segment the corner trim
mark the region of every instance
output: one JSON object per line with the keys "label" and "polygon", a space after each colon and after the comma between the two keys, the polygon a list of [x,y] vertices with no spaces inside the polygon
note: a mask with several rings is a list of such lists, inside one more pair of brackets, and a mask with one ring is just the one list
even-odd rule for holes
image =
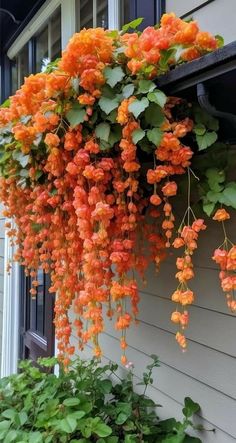
{"label": "corner trim", "polygon": [[19,266],[17,263],[13,263],[10,275],[6,270],[8,261],[13,261],[14,249],[10,244],[10,240],[5,231],[4,260],[4,282],[3,305],[3,314],[2,337],[2,350],[1,373],[1,378],[17,372],[19,333]]}

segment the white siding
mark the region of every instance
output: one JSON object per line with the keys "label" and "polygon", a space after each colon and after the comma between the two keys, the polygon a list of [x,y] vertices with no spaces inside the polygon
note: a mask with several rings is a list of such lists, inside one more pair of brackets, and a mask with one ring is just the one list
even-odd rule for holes
{"label": "white siding", "polygon": [[4,280],[4,240],[5,232],[4,223],[5,221],[1,214],[2,210],[2,205],[0,205],[0,366],[1,368],[2,348],[2,328],[3,308],[3,300]]}
{"label": "white siding", "polygon": [[[156,274],[151,266],[147,273],[147,284],[145,288],[140,284],[141,294],[139,325],[132,327],[128,333],[128,357],[135,365],[135,375],[140,378],[145,367],[149,360],[148,355],[153,354],[160,356],[161,366],[155,373],[153,388],[149,390],[149,395],[164,406],[158,412],[160,417],[181,416],[181,405],[185,396],[189,396],[201,404],[201,412],[202,422],[207,429],[215,428],[216,432],[207,432],[199,435],[204,443],[230,443],[236,440],[235,418],[236,414],[236,318],[228,312],[223,294],[220,287],[217,267],[211,259],[212,252],[222,241],[222,235],[221,225],[215,222],[208,222],[208,230],[200,234],[199,248],[194,257],[196,276],[191,285],[196,293],[196,301],[190,309],[190,325],[186,334],[189,340],[188,351],[183,354],[179,349],[174,339],[175,328],[170,321],[170,314],[174,307],[170,300],[170,296],[176,286],[175,273],[175,253],[162,265],[160,273]],[[104,353],[104,358],[119,362],[121,352],[119,348],[118,334],[114,330],[111,323],[106,321],[106,331],[101,338],[101,343]],[[230,236],[235,240],[236,216],[227,226]],[[91,348],[87,347],[84,356],[91,355]],[[72,339],[76,344],[76,337]]]}
{"label": "white siding", "polygon": [[235,0],[215,0],[208,4],[204,5],[205,1],[199,0],[166,0],[166,11],[169,12],[173,11],[179,16],[187,14],[187,13],[202,4],[202,8],[190,15],[197,20],[202,30],[208,31],[215,35],[219,34],[223,36],[226,44],[236,40],[236,29],[235,24],[236,8],[236,4]]}

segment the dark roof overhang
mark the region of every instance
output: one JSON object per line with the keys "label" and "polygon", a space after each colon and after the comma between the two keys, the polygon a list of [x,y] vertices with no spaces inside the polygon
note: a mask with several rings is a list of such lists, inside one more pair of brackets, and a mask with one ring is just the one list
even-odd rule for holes
{"label": "dark roof overhang", "polygon": [[1,53],[6,53],[8,49],[14,41],[18,35],[22,32],[27,24],[32,18],[36,13],[41,6],[46,0],[0,0],[0,49]]}
{"label": "dark roof overhang", "polygon": [[232,42],[219,49],[196,60],[181,65],[172,70],[158,79],[158,86],[162,89],[169,95],[179,96],[185,98],[190,101],[196,101],[210,113],[220,119],[220,138],[230,143],[235,143],[236,139],[236,42]]}

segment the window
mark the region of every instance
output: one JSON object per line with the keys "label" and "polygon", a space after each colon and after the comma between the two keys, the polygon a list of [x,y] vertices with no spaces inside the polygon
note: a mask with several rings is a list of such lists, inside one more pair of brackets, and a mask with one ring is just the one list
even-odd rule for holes
{"label": "window", "polygon": [[77,23],[76,24],[77,32],[81,29],[86,28],[99,27],[108,28],[108,0],[76,0]]}
{"label": "window", "polygon": [[61,12],[58,8],[55,13],[50,18],[48,22],[38,33],[34,35],[31,39],[21,50],[16,56],[12,62],[11,75],[11,93],[13,93],[23,84],[25,76],[32,72],[40,72],[45,63],[52,61],[59,57],[61,53]]}
{"label": "window", "polygon": [[13,94],[24,81],[24,77],[28,75],[29,71],[29,56],[28,45],[26,44],[19,53],[12,63],[12,68],[11,87],[12,91],[11,91]]}
{"label": "window", "polygon": [[42,31],[37,35],[35,39],[36,51],[36,72],[40,72],[47,61],[52,61],[56,59],[56,58],[60,56],[61,48],[61,13],[59,9],[51,18],[48,23]]}

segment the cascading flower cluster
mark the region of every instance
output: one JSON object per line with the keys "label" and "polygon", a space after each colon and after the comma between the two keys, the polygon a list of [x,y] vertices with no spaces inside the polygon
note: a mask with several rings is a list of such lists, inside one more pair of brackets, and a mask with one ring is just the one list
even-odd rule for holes
{"label": "cascading flower cluster", "polygon": [[197,240],[200,231],[207,229],[203,219],[195,219],[191,226],[189,223],[189,215],[190,207],[187,211],[188,219],[188,224],[183,223],[179,230],[179,237],[176,238],[173,243],[174,248],[179,248],[184,247],[184,253],[182,257],[177,257],[176,264],[178,270],[176,277],[179,282],[177,289],[172,295],[172,301],[176,303],[181,309],[177,309],[172,313],[171,318],[172,321],[180,326],[180,330],[176,333],[176,339],[181,348],[185,350],[187,346],[187,342],[183,330],[188,326],[189,320],[189,315],[187,307],[194,302],[194,293],[189,289],[188,283],[194,276],[192,257],[194,251],[197,247]]}
{"label": "cascading flower cluster", "polygon": [[230,214],[224,209],[218,209],[213,218],[214,220],[222,223],[224,234],[224,240],[222,244],[215,250],[212,258],[219,266],[221,270],[219,276],[221,283],[222,290],[226,293],[226,299],[228,308],[234,313],[236,312],[236,300],[235,296],[236,286],[236,247],[227,236],[224,224],[226,220],[230,219]]}
{"label": "cascading flower cluster", "polygon": [[[95,29],[83,30],[72,37],[58,65],[49,66],[46,72],[29,76],[23,85],[10,100],[10,106],[0,109],[0,120],[2,156],[0,162],[1,176],[0,197],[6,207],[4,215],[15,222],[17,229],[12,229],[11,222],[7,222],[8,232],[17,248],[15,258],[23,265],[32,282],[31,295],[37,295],[37,273],[38,267],[51,274],[51,292],[57,294],[55,305],[55,323],[60,357],[66,366],[75,349],[70,343],[72,328],[76,329],[79,350],[89,341],[93,342],[95,356],[101,355],[98,337],[104,329],[104,315],[115,319],[115,327],[121,334],[122,363],[126,363],[126,330],[137,317],[139,297],[134,270],[143,275],[149,262],[154,261],[158,268],[166,253],[166,247],[170,247],[175,218],[170,200],[177,192],[176,176],[184,174],[190,163],[194,151],[186,145],[186,137],[194,127],[190,109],[182,99],[168,98],[156,86],[155,77],[177,63],[196,58],[218,47],[219,41],[208,33],[200,32],[196,22],[187,23],[172,14],[165,14],[158,29],[150,26],[141,33],[126,34]],[[173,299],[184,307],[193,302],[193,296],[186,283],[193,276],[191,258],[199,231],[206,226],[199,219],[191,226],[184,226],[180,236],[173,244],[185,247],[184,257],[177,261],[180,286]],[[173,314],[183,327],[188,321],[186,311]],[[69,312],[72,307],[75,313],[74,325],[70,320]],[[153,166],[144,171],[143,165],[151,159]],[[183,339],[178,335],[181,347]],[[188,111],[183,115],[184,106]]]}

